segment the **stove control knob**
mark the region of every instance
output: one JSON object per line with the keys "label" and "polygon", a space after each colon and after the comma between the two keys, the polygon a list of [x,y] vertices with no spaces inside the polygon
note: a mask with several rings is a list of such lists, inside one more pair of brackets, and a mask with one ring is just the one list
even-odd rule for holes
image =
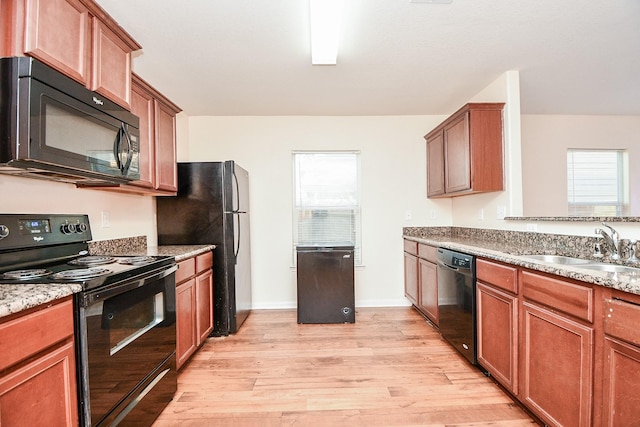
{"label": "stove control knob", "polygon": [[64,234],[68,235],[74,233],[76,230],[76,226],[73,224],[63,224],[61,227],[61,232]]}
{"label": "stove control knob", "polygon": [[2,239],[8,236],[10,232],[8,227],[0,224],[0,239]]}
{"label": "stove control knob", "polygon": [[80,223],[75,226],[76,232],[77,233],[83,233],[87,231],[87,225],[84,223]]}

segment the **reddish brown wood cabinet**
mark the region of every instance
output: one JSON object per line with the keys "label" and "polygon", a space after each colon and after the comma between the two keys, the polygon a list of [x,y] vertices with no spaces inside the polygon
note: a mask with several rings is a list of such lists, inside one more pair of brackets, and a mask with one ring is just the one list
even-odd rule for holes
{"label": "reddish brown wood cabinet", "polygon": [[178,262],[178,270],[176,277],[177,347],[176,352],[177,366],[179,370],[206,339],[213,328],[213,295],[212,252],[210,251],[194,257]]}
{"label": "reddish brown wood cabinet", "polygon": [[176,147],[176,115],[182,110],[138,76],[133,74],[131,111],[140,117],[140,180],[119,188],[125,191],[147,193],[153,195],[175,195],[177,190]]}
{"label": "reddish brown wood cabinet", "polygon": [[592,324],[594,317],[594,291],[592,287],[554,277],[522,270],[520,277],[523,298],[520,319],[521,335],[520,354],[520,398],[537,416],[550,425],[568,427],[585,427],[592,426],[594,358],[594,328]]}
{"label": "reddish brown wood cabinet", "polygon": [[107,13],[91,0],[1,0],[0,7],[1,33],[3,41],[0,45],[0,56],[31,56],[45,63],[96,92],[127,108],[130,106],[131,62],[131,52],[141,48]]}
{"label": "reddish brown wood cabinet", "polygon": [[438,324],[438,293],[436,259],[436,248],[428,245],[427,245],[404,239],[404,264],[405,272],[404,276],[405,296],[410,300],[414,307],[430,320],[437,326]]}
{"label": "reddish brown wood cabinet", "polygon": [[604,358],[602,401],[603,414],[600,425],[610,427],[618,427],[640,425],[640,408],[638,404],[640,392],[640,296],[618,292],[614,292],[612,297],[605,300],[604,305]]}
{"label": "reddish brown wood cabinet", "polygon": [[499,382],[515,395],[518,395],[518,346],[519,342],[518,323],[519,297],[518,299],[517,271],[515,267],[481,259],[478,259],[476,264],[477,284],[477,307],[476,311],[477,327],[477,340],[478,362]]}
{"label": "reddish brown wood cabinet", "polygon": [[404,293],[406,297],[413,305],[417,305],[418,301],[418,264],[417,249],[418,245],[416,242],[405,240],[404,243]]}
{"label": "reddish brown wood cabinet", "polygon": [[0,354],[0,424],[10,426],[78,426],[78,414],[75,371],[75,355],[73,333],[73,309],[70,297],[52,304],[34,309],[16,317],[12,317],[0,323],[0,340],[2,347]]}
{"label": "reddish brown wood cabinet", "polygon": [[451,197],[481,192],[503,191],[504,187],[503,160],[503,122],[502,113],[504,103],[472,103],[464,106],[424,137],[427,143],[427,197]]}
{"label": "reddish brown wood cabinet", "polygon": [[419,272],[418,283],[419,287],[417,308],[438,327],[439,322],[438,299],[437,267],[436,254],[437,248],[419,243],[418,249],[419,263]]}

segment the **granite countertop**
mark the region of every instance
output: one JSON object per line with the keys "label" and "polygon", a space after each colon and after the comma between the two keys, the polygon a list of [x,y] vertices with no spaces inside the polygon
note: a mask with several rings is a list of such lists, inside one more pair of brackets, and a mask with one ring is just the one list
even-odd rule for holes
{"label": "granite countertop", "polygon": [[[53,301],[81,291],[83,287],[76,283],[46,284],[18,284],[4,285],[0,283],[0,318],[15,313]],[[214,249],[216,245],[183,245],[148,247],[144,245],[130,245],[124,244],[120,241],[114,245],[111,240],[104,242],[96,242],[92,249],[92,253],[97,253],[104,248],[102,254],[116,256],[133,255],[174,256],[177,262],[190,258]]]}
{"label": "granite countertop", "polygon": [[[524,255],[537,253],[554,254],[558,252],[550,248],[537,248],[524,244],[496,239],[475,238],[446,235],[438,236],[439,235],[419,236],[404,233],[405,239],[429,245],[455,250],[473,255],[556,275],[640,295],[640,270],[636,273],[614,273],[591,270],[575,265],[556,264],[549,262],[526,259]],[[577,256],[572,253],[567,256]]]}

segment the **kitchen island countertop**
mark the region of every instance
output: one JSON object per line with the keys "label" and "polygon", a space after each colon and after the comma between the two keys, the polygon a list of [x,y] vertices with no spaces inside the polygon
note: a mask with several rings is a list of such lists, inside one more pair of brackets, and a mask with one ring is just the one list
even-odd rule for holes
{"label": "kitchen island countertop", "polygon": [[[75,282],[56,284],[36,284],[32,283],[18,284],[0,284],[0,318],[41,305],[46,304],[53,301],[81,291],[83,287]],[[148,247],[137,250],[127,250],[120,252],[113,250],[109,251],[109,255],[115,256],[134,255],[167,256],[174,256],[177,262],[190,258],[214,249],[216,245],[170,245],[166,246]]]}

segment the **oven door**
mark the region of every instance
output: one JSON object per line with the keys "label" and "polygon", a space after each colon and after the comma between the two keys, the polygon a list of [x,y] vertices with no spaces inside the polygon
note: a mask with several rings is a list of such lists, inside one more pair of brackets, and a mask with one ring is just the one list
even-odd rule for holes
{"label": "oven door", "polygon": [[175,366],[176,333],[175,290],[175,266],[142,278],[138,277],[106,288],[77,294],[78,354],[81,397],[80,402],[83,421],[85,426],[114,425],[126,417],[127,421],[144,422],[136,416],[151,416],[149,424],[172,398],[177,386],[177,376]]}

